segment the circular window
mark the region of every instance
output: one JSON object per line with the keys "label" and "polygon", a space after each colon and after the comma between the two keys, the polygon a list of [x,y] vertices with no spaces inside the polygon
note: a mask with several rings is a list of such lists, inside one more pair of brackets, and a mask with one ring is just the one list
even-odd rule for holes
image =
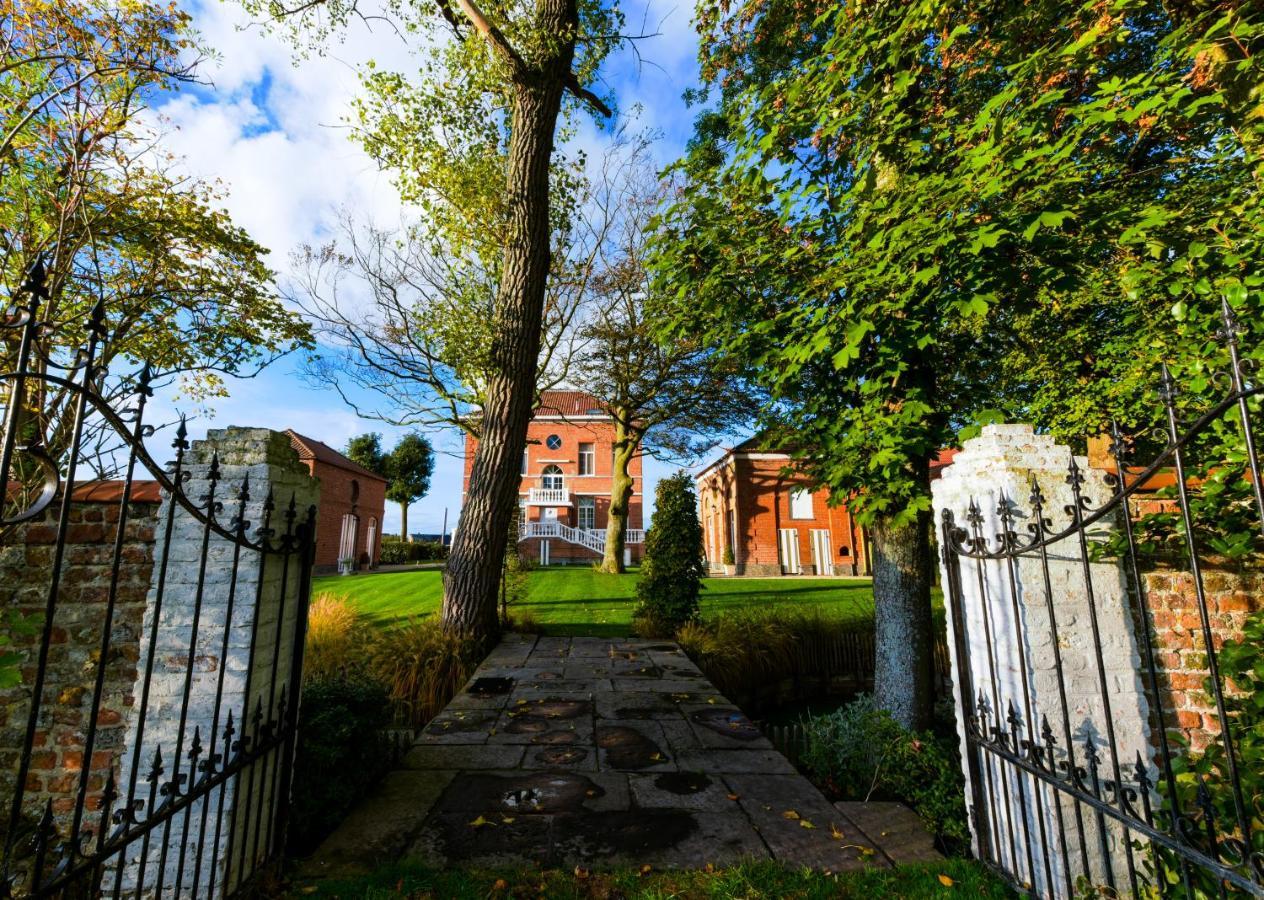
{"label": "circular window", "polygon": [[551,450],[558,450],[562,445],[562,440],[559,435],[554,434],[547,437],[546,442],[547,447]]}

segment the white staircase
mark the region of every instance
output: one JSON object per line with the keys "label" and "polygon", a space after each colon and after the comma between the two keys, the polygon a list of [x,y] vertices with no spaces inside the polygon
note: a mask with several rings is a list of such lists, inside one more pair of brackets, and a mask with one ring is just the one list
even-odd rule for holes
{"label": "white staircase", "polygon": [[[520,540],[535,538],[556,538],[585,547],[597,553],[604,553],[606,540],[606,530],[584,529],[575,528],[559,522],[524,522],[520,527]],[[640,529],[630,529],[626,533],[625,544],[642,544],[644,540],[644,531]]]}

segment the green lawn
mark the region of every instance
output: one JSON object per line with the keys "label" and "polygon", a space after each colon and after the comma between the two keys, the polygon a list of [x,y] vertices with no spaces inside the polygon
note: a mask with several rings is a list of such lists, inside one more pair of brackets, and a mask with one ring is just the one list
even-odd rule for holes
{"label": "green lawn", "polygon": [[481,871],[457,869],[439,870],[399,865],[384,866],[372,875],[357,879],[335,880],[297,888],[291,895],[344,900],[383,900],[406,897],[440,897],[455,900],[482,900],[486,898],[546,898],[550,900],[593,900],[617,897],[629,900],[730,900],[737,897],[762,900],[834,898],[983,898],[1011,898],[1017,895],[974,861],[949,859],[934,863],[831,874],[785,867],[768,861],[712,870],[646,872],[633,868],[608,872],[563,871],[530,869]]}
{"label": "green lawn", "polygon": [[[602,636],[628,634],[635,601],[636,572],[620,575],[605,575],[585,566],[540,568],[529,573],[529,594],[522,606],[549,633],[563,635],[584,634]],[[873,615],[871,582],[867,579],[795,578],[715,578],[704,581],[702,616],[753,606],[786,605],[819,607],[843,621],[868,621]],[[383,623],[399,617],[437,612],[441,601],[441,573],[436,569],[347,576],[329,576],[314,579],[314,591],[349,597],[368,619]]]}

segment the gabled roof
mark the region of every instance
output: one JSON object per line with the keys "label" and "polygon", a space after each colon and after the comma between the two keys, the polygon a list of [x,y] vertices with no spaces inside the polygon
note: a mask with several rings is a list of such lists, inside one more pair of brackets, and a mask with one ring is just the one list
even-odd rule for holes
{"label": "gabled roof", "polygon": [[388,479],[351,460],[334,449],[323,443],[299,434],[288,428],[286,432],[294,449],[302,460],[313,460],[365,477],[386,483]]}
{"label": "gabled roof", "polygon": [[578,416],[607,415],[604,403],[592,394],[583,391],[571,390],[550,390],[542,392],[540,405],[535,414],[537,416]]}

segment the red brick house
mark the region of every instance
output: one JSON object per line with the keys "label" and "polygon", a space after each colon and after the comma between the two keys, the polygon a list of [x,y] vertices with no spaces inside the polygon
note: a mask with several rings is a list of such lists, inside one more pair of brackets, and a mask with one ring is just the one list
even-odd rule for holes
{"label": "red brick house", "polygon": [[324,443],[287,430],[292,446],[314,477],[320,478],[320,502],[318,508],[315,559],[315,572],[320,573],[350,569],[354,571],[376,567],[380,556],[382,523],[385,507],[386,479],[349,459]]}
{"label": "red brick house", "polygon": [[[543,393],[541,404],[528,427],[527,442],[523,454],[519,501],[522,522],[520,552],[546,564],[589,564],[602,558],[612,487],[614,423],[596,398],[582,391],[556,390]],[[641,559],[644,538],[642,460],[639,454],[632,459],[629,469],[633,482],[633,493],[629,506],[625,560],[633,564]],[[477,440],[466,435],[463,498],[468,494]]]}
{"label": "red brick house", "polygon": [[[788,452],[766,448],[754,437],[728,451],[696,476],[704,537],[704,552],[712,571],[761,576],[809,574],[844,575],[870,575],[871,561],[867,536],[845,507],[828,505],[828,490],[810,490],[806,476],[785,472],[793,460]],[[726,569],[725,549],[732,549],[732,569]]]}

